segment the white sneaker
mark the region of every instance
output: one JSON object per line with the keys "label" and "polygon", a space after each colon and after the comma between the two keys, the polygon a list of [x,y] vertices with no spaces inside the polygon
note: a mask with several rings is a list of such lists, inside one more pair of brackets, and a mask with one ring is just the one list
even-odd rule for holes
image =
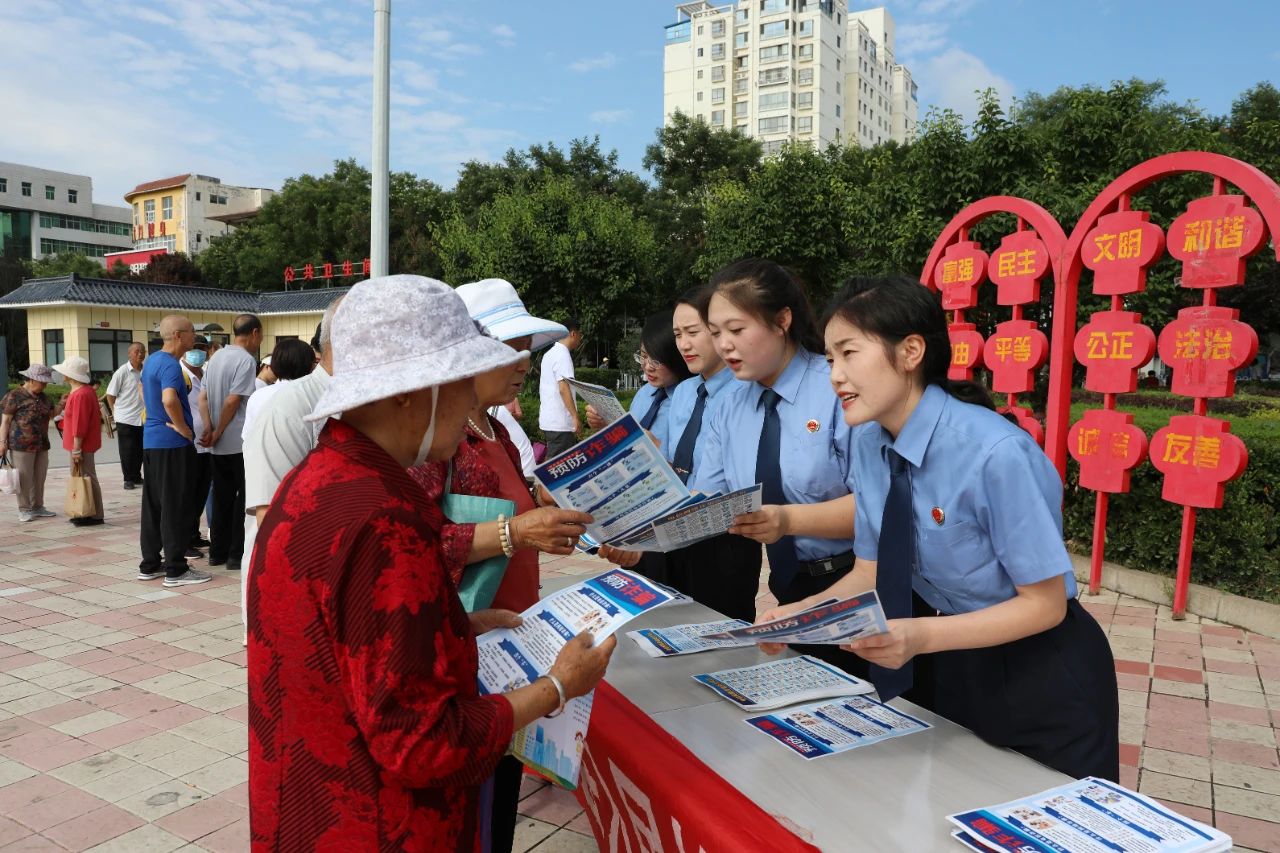
{"label": "white sneaker", "polygon": [[18,516],[20,522],[30,522],[34,520],[36,516],[30,511],[19,511]]}
{"label": "white sneaker", "polygon": [[37,518],[49,518],[56,517],[56,513],[53,512],[42,506],[32,509],[32,515]]}
{"label": "white sneaker", "polygon": [[163,583],[164,587],[174,587],[178,586],[199,584],[208,582],[212,579],[212,575],[192,569],[189,569],[181,575],[174,577],[166,577]]}

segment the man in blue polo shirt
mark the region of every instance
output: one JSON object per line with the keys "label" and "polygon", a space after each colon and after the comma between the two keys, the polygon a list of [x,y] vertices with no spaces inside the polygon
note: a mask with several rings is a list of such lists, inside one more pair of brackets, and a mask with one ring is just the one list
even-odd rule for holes
{"label": "man in blue polo shirt", "polygon": [[143,455],[144,475],[140,542],[142,554],[138,580],[164,579],[164,586],[171,587],[209,582],[211,575],[190,569],[185,557],[190,536],[190,521],[193,509],[195,464],[194,434],[186,384],[179,361],[194,344],[195,330],[189,318],[171,314],[160,321],[159,332],[164,347],[145,360],[141,378],[146,417],[143,428]]}

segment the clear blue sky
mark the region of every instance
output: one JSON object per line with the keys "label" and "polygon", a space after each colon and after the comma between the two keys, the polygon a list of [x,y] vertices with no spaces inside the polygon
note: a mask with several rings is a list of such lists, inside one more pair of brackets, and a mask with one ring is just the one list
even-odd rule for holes
{"label": "clear blue sky", "polygon": [[[190,171],[219,176],[226,182],[277,187],[288,175],[325,171],[336,158],[369,159],[372,28],[372,0],[132,0],[126,4],[86,0],[25,0],[4,5],[4,49],[0,54],[0,159],[92,175],[97,201],[115,203],[135,183]],[[598,134],[605,148],[618,148],[623,164],[635,170],[662,117],[662,26],[675,20],[675,3],[664,0],[501,2],[393,0],[393,169],[410,170],[451,187],[462,161],[499,158],[507,147]],[[1172,97],[1224,114],[1237,94],[1261,80],[1280,81],[1277,5],[1269,0],[1126,2],[1119,0],[1011,0],[895,0],[889,4],[898,24],[898,59],[913,69],[923,105],[943,105],[971,113],[974,89],[993,85],[1005,96],[1133,77],[1165,79]]]}

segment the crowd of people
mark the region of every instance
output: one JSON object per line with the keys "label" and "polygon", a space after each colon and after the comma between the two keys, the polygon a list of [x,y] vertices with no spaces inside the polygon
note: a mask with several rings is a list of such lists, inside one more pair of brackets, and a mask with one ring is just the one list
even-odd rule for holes
{"label": "crowd of people", "polygon": [[[572,554],[591,517],[557,507],[530,479],[535,451],[511,411],[535,354],[542,350],[539,421],[548,456],[565,451],[584,435],[570,380],[582,330],[530,315],[512,284],[495,278],[455,288],[413,275],[362,281],[328,307],[311,344],[282,339],[265,367],[254,357],[263,337],[257,316],[236,317],[232,342],[217,353],[180,314],[161,321],[161,350],[123,365],[107,389],[122,442],[121,473],[144,491],[139,578],[178,587],[210,579],[187,561],[208,546],[210,564],[242,570],[249,684],[251,830],[255,849],[511,849],[522,766],[506,754],[513,732],[594,688],[615,647],[584,634],[567,645],[548,674],[502,696],[478,694],[476,634],[514,625],[539,596],[539,554]],[[749,259],[731,264],[646,322],[636,360],[647,380],[630,409],[690,489],[710,495],[761,484],[764,505],[720,536],[671,553],[641,555],[603,547],[599,557],[668,584],[728,616],[757,621],[785,616],[824,600],[876,588],[890,620],[890,632],[842,647],[804,648],[875,683],[883,700],[901,695],[1072,776],[1118,779],[1118,712],[1114,665],[1105,635],[1080,604],[1062,534],[1062,483],[1029,435],[997,413],[983,388],[946,379],[951,347],[938,297],[907,277],[848,280],[820,319],[793,275],[771,260]],[[32,485],[18,499],[26,515],[44,509],[34,476],[47,466],[48,368],[33,365],[0,430]],[[94,470],[87,369],[69,359],[57,368],[76,388],[66,401],[65,445],[88,477]],[[776,608],[755,612],[765,552]],[[200,512],[210,518],[210,540],[200,537]],[[588,406],[586,426],[604,426]]]}

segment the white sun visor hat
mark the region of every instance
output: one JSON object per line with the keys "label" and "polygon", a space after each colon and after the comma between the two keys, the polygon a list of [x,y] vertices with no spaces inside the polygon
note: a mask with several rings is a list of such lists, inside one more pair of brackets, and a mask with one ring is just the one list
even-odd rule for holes
{"label": "white sun visor hat", "polygon": [[523,356],[504,344],[480,334],[455,290],[440,281],[412,275],[394,275],[361,281],[350,290],[334,315],[331,336],[334,371],[326,389],[307,421],[317,421],[385,398],[451,383],[518,362]]}
{"label": "white sun visor hat", "polygon": [[536,352],[568,336],[568,330],[561,324],[530,315],[513,285],[506,280],[494,278],[462,285],[456,291],[462,298],[472,319],[484,326],[487,331],[500,341],[507,341],[526,336],[531,336],[530,352]]}

